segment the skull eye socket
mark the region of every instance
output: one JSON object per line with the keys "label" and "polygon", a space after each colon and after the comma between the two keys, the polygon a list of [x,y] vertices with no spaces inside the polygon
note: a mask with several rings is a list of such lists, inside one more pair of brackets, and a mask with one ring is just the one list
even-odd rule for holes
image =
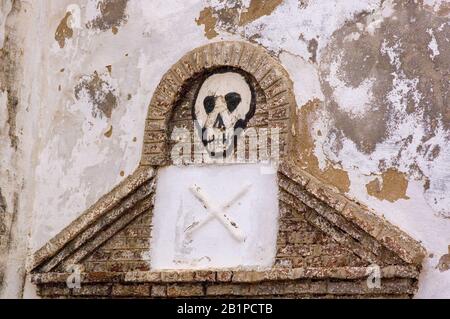
{"label": "skull eye socket", "polygon": [[232,92],[233,93],[228,93],[225,97],[225,102],[226,100],[228,110],[231,112],[233,112],[241,102],[242,101],[241,97],[238,93]]}
{"label": "skull eye socket", "polygon": [[207,114],[211,113],[214,110],[215,106],[215,97],[213,96],[207,96],[204,100],[204,102],[203,102],[205,110]]}

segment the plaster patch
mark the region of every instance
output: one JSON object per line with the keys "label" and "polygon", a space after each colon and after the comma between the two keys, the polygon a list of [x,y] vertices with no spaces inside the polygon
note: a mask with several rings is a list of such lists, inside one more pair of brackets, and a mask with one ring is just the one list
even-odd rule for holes
{"label": "plaster patch", "polygon": [[[214,27],[214,32],[222,36],[228,33],[238,35],[252,42],[256,42],[277,54],[283,51],[288,51],[293,54],[301,56],[307,61],[312,55],[309,51],[317,51],[317,61],[320,61],[320,52],[327,44],[331,35],[336,29],[361,11],[371,11],[377,9],[382,1],[378,0],[337,1],[339,0],[321,1],[314,0],[300,3],[296,1],[250,1],[236,0],[232,1],[208,0],[208,5],[205,9],[212,9],[212,14],[217,20]],[[280,33],[280,21],[283,21],[282,28]],[[213,27],[212,20],[209,26]],[[314,41],[317,41],[317,46]]]}
{"label": "plaster patch", "polygon": [[203,25],[204,25],[205,31],[205,36],[209,39],[211,39],[217,36],[219,34],[215,31],[215,27],[217,20],[217,19],[214,15],[212,8],[204,8],[200,13],[199,17],[195,20],[198,26]]}
{"label": "plaster patch", "polygon": [[55,39],[58,43],[60,47],[60,48],[64,48],[66,40],[72,38],[73,34],[73,30],[69,25],[69,20],[72,16],[71,12],[67,12],[65,16],[61,21],[58,26],[55,33]]}
{"label": "plaster patch", "polygon": [[372,181],[366,185],[367,190],[368,194],[377,198],[381,200],[386,200],[392,202],[394,202],[400,199],[409,199],[406,193],[408,186],[408,181],[405,174],[398,171],[394,169],[389,169],[381,174],[381,181],[377,178]]}
{"label": "plaster patch", "polygon": [[319,165],[319,161],[314,152],[315,146],[315,139],[312,134],[318,134],[312,130],[313,124],[320,117],[319,110],[321,103],[317,100],[309,102],[302,106],[297,116],[299,121],[298,128],[298,133],[295,138],[298,146],[296,150],[298,163],[301,167],[309,172],[313,175],[334,186],[344,193],[348,192],[350,188],[350,180],[348,174],[345,170],[336,167],[330,161],[326,160],[323,170]]}
{"label": "plaster patch", "polygon": [[284,1],[282,0],[251,0],[248,8],[244,9],[241,15],[239,25],[243,26],[258,19],[263,16],[267,16],[271,15],[274,10]]}

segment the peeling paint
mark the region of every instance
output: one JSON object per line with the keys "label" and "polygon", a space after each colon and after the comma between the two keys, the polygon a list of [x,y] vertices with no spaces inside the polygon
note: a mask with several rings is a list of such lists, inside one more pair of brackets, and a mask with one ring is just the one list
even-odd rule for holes
{"label": "peeling paint", "polygon": [[[335,31],[329,43],[320,53],[320,76],[326,112],[324,116],[332,122],[323,132],[326,136],[320,146],[321,154],[334,162],[342,162],[347,171],[357,163],[358,170],[367,176],[380,174],[390,167],[406,173],[407,179],[422,180],[425,200],[440,215],[448,216],[449,201],[441,195],[450,189],[450,175],[445,163],[449,157],[450,119],[447,105],[450,97],[450,88],[447,75],[450,47],[450,25],[447,19],[425,9],[419,3],[396,1],[385,1],[377,10],[361,13]],[[376,194],[376,183],[372,180],[371,193]],[[378,167],[372,165],[378,161]]]}
{"label": "peeling paint", "polygon": [[86,24],[88,28],[97,29],[103,31],[111,29],[114,34],[117,34],[118,28],[122,25],[127,22],[128,17],[126,13],[127,6],[128,4],[128,0],[99,0],[96,6],[99,11],[99,15],[94,19]]}
{"label": "peeling paint", "polygon": [[394,169],[389,169],[381,174],[381,181],[377,178],[372,181],[366,185],[367,190],[368,194],[377,198],[381,200],[386,200],[392,202],[394,202],[400,199],[410,199],[406,194],[408,186],[408,181],[406,175]]}
{"label": "peeling paint", "polygon": [[[427,129],[424,141],[433,137],[440,124],[448,131],[450,127],[450,114],[446,109],[449,87],[444,70],[449,68],[448,59],[436,53],[430,57],[428,45],[430,35],[427,30],[442,27],[441,31],[434,35],[443,52],[449,52],[450,46],[448,37],[450,26],[441,24],[445,21],[419,8],[420,6],[412,3],[406,4],[399,2],[391,15],[378,22],[381,26],[372,33],[364,33],[355,41],[345,41],[348,36],[360,31],[360,25],[364,25],[368,18],[366,14],[361,15],[356,19],[348,23],[333,35],[334,40],[324,52],[323,59],[325,63],[322,73],[323,88],[328,101],[327,104],[331,112],[335,113],[336,126],[357,145],[359,150],[366,153],[372,153],[378,144],[386,140],[390,135],[390,131],[395,129],[405,117],[404,112],[414,115],[415,119],[422,122]],[[346,124],[352,119],[351,112],[334,97],[333,82],[337,79],[346,83],[346,88],[350,93],[369,80],[374,78],[378,80],[365,89],[370,96],[361,118],[352,122],[351,126]],[[338,47],[342,49],[342,55],[338,57],[335,53]]]}
{"label": "peeling paint", "polygon": [[316,100],[315,101],[311,101],[302,106],[298,114],[298,119],[299,123],[298,128],[298,134],[296,134],[297,145],[299,145],[298,150],[298,159],[299,165],[316,177],[322,178],[325,181],[338,188],[341,192],[345,193],[349,191],[350,187],[350,180],[347,172],[339,168],[334,167],[331,162],[327,162],[324,169],[321,169],[319,165],[319,161],[317,157],[314,153],[315,143],[311,135],[311,124],[319,115],[318,111],[320,107],[320,101]]}
{"label": "peeling paint", "polygon": [[251,0],[248,8],[243,11],[241,15],[239,25],[243,26],[256,20],[263,16],[267,16],[271,14],[284,0]]}
{"label": "peeling paint", "polygon": [[67,12],[65,16],[61,21],[56,30],[55,35],[55,39],[58,43],[60,47],[60,48],[64,48],[66,40],[72,38],[73,34],[73,30],[69,25],[69,20],[71,17],[71,12]]}
{"label": "peeling paint", "polygon": [[79,83],[75,88],[75,97],[78,99],[86,98],[92,106],[92,114],[94,117],[99,116],[106,116],[107,118],[111,118],[113,109],[117,107],[118,103],[116,91],[108,81],[104,75],[99,75],[96,70],[92,75],[82,77]]}
{"label": "peeling paint", "polygon": [[211,39],[217,36],[219,34],[215,31],[215,27],[217,20],[217,18],[213,15],[213,11],[212,8],[206,8],[201,11],[199,16],[196,20],[197,25],[204,25],[205,31],[205,36],[209,39]]}
{"label": "peeling paint", "polygon": [[[310,40],[314,39],[318,41],[318,53],[326,46],[332,33],[347,21],[351,19],[363,10],[371,11],[376,9],[380,4],[382,0],[370,0],[338,1],[334,0],[326,1],[309,1],[285,0],[268,15],[264,15],[244,25],[239,25],[242,12],[248,9],[249,1],[237,0],[228,1],[218,0],[208,0],[207,4],[213,11],[218,20],[214,30],[222,36],[233,34],[249,41],[258,43],[276,54],[286,50],[307,60],[311,57],[307,49]],[[282,25],[282,31],[278,28]],[[282,24],[278,26],[281,20]]]}
{"label": "peeling paint", "polygon": [[[283,0],[251,0],[247,7],[244,0],[235,0],[233,1],[210,1],[210,6],[206,7],[200,12],[199,17],[195,20],[198,25],[204,25],[205,29],[205,35],[209,40],[219,35],[218,30],[224,30],[230,33],[239,33],[243,35],[245,34],[245,27],[255,21],[265,16],[270,16],[283,2]],[[247,39],[254,42],[259,37],[259,33],[255,33],[247,37]]]}

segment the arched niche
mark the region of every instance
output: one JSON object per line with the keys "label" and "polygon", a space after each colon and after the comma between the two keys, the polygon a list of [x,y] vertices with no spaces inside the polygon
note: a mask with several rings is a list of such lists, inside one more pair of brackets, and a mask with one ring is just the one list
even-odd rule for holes
{"label": "arched niche", "polygon": [[256,106],[255,115],[247,126],[258,128],[264,127],[270,129],[279,127],[280,160],[284,159],[285,155],[290,153],[292,135],[295,130],[295,123],[292,119],[296,106],[292,83],[286,71],[275,58],[262,48],[245,42],[216,42],[195,49],[188,53],[169,69],[160,82],[155,91],[149,106],[146,121],[141,166],[164,166],[170,164],[171,133],[175,123],[181,123],[192,131],[192,116],[190,109],[199,85],[212,73],[230,71],[243,74],[253,87],[256,98]]}

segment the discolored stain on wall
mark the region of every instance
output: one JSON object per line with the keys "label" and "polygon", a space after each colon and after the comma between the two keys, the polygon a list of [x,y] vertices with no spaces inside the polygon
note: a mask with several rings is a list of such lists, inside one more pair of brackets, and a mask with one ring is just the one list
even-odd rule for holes
{"label": "discolored stain on wall", "polygon": [[318,41],[315,39],[311,39],[308,43],[308,51],[311,55],[309,59],[312,63],[316,63],[317,61],[317,57]]}
{"label": "discolored stain on wall", "polygon": [[114,34],[117,34],[119,27],[123,24],[127,22],[128,17],[126,13],[127,5],[129,0],[102,0],[98,2],[97,7],[100,11],[100,15],[93,20],[87,23],[87,28],[97,29],[102,31],[106,31],[111,29]]}
{"label": "discolored stain on wall", "polygon": [[200,13],[199,17],[195,20],[198,26],[203,25],[204,25],[205,31],[205,36],[209,39],[211,39],[217,36],[218,34],[215,30],[217,19],[214,15],[214,13],[213,9],[208,7],[208,8],[203,9]]}
{"label": "discolored stain on wall", "polygon": [[349,191],[350,187],[350,180],[347,172],[339,168],[334,167],[331,162],[327,161],[324,169],[320,168],[318,159],[314,152],[315,142],[311,134],[311,123],[315,121],[319,115],[319,110],[321,106],[321,102],[319,100],[315,100],[309,102],[301,107],[298,116],[298,131],[295,137],[297,146],[296,151],[296,157],[300,166],[311,174],[336,187],[342,192],[345,193]]}
{"label": "discolored stain on wall", "polygon": [[6,238],[7,233],[6,220],[6,211],[7,207],[6,206],[6,202],[5,198],[2,193],[2,189],[0,189],[0,247],[6,247],[6,243],[7,237]]}
{"label": "discolored stain on wall", "polygon": [[7,24],[7,32],[5,32],[3,45],[0,49],[0,92],[6,92],[7,97],[7,101],[6,105],[7,109],[7,117],[6,122],[9,126],[8,131],[8,136],[10,140],[10,144],[13,149],[17,150],[19,142],[19,136],[17,130],[17,121],[16,119],[19,106],[19,92],[20,84],[17,80],[17,74],[20,69],[20,62],[23,56],[23,52],[19,46],[18,41],[15,37],[16,26],[8,26],[8,21],[10,18],[14,22],[15,16],[19,14],[22,7],[20,1],[13,1],[11,9],[6,18]]}
{"label": "discolored stain on wall", "polygon": [[60,22],[56,30],[55,35],[55,39],[58,43],[60,47],[60,48],[64,48],[65,46],[66,39],[68,39],[72,38],[73,34],[73,30],[69,25],[69,20],[71,17],[71,12],[67,12],[65,16]]}
{"label": "discolored stain on wall", "polygon": [[270,15],[284,0],[251,0],[248,8],[244,9],[241,15],[239,25],[242,26],[254,21],[263,16]]}
{"label": "discolored stain on wall", "polygon": [[[432,138],[441,124],[450,133],[450,111],[448,107],[450,100],[450,79],[447,71],[450,67],[450,26],[448,20],[424,9],[422,5],[409,1],[396,1],[392,14],[379,21],[379,25],[371,25],[369,12],[363,12],[335,32],[330,43],[324,50],[321,57],[321,82],[328,109],[334,118],[336,127],[348,138],[354,142],[359,151],[369,154],[375,151],[376,145],[386,140],[390,135],[392,130],[408,115],[416,116],[425,129],[423,143]],[[353,108],[336,95],[336,89],[340,86],[348,92],[360,92],[363,87],[367,88],[367,101],[361,103],[361,109]],[[435,39],[439,54],[432,50],[430,43]],[[354,94],[354,98],[359,99],[358,95]]]}
{"label": "discolored stain on wall", "polygon": [[115,90],[107,81],[104,76],[99,75],[96,70],[92,75],[88,75],[84,76],[80,79],[79,83],[75,88],[75,97],[79,100],[85,97],[92,106],[92,114],[94,117],[101,116],[99,117],[106,116],[107,118],[111,118],[113,109],[117,108],[118,102]]}
{"label": "discolored stain on wall", "polygon": [[113,133],[113,126],[111,126],[104,134],[105,137],[110,138],[111,138],[111,137]]}
{"label": "discolored stain on wall", "polygon": [[432,6],[426,3],[425,3],[423,7],[432,12],[436,12],[438,16],[449,16],[450,14],[450,2],[444,1],[440,2],[436,2],[435,1],[434,6]]}
{"label": "discolored stain on wall", "polygon": [[386,200],[390,202],[394,202],[400,199],[410,199],[406,194],[408,186],[408,180],[406,174],[403,173],[391,168],[387,170],[381,174],[381,181],[377,178],[368,183],[366,187],[368,194],[381,200]]}

